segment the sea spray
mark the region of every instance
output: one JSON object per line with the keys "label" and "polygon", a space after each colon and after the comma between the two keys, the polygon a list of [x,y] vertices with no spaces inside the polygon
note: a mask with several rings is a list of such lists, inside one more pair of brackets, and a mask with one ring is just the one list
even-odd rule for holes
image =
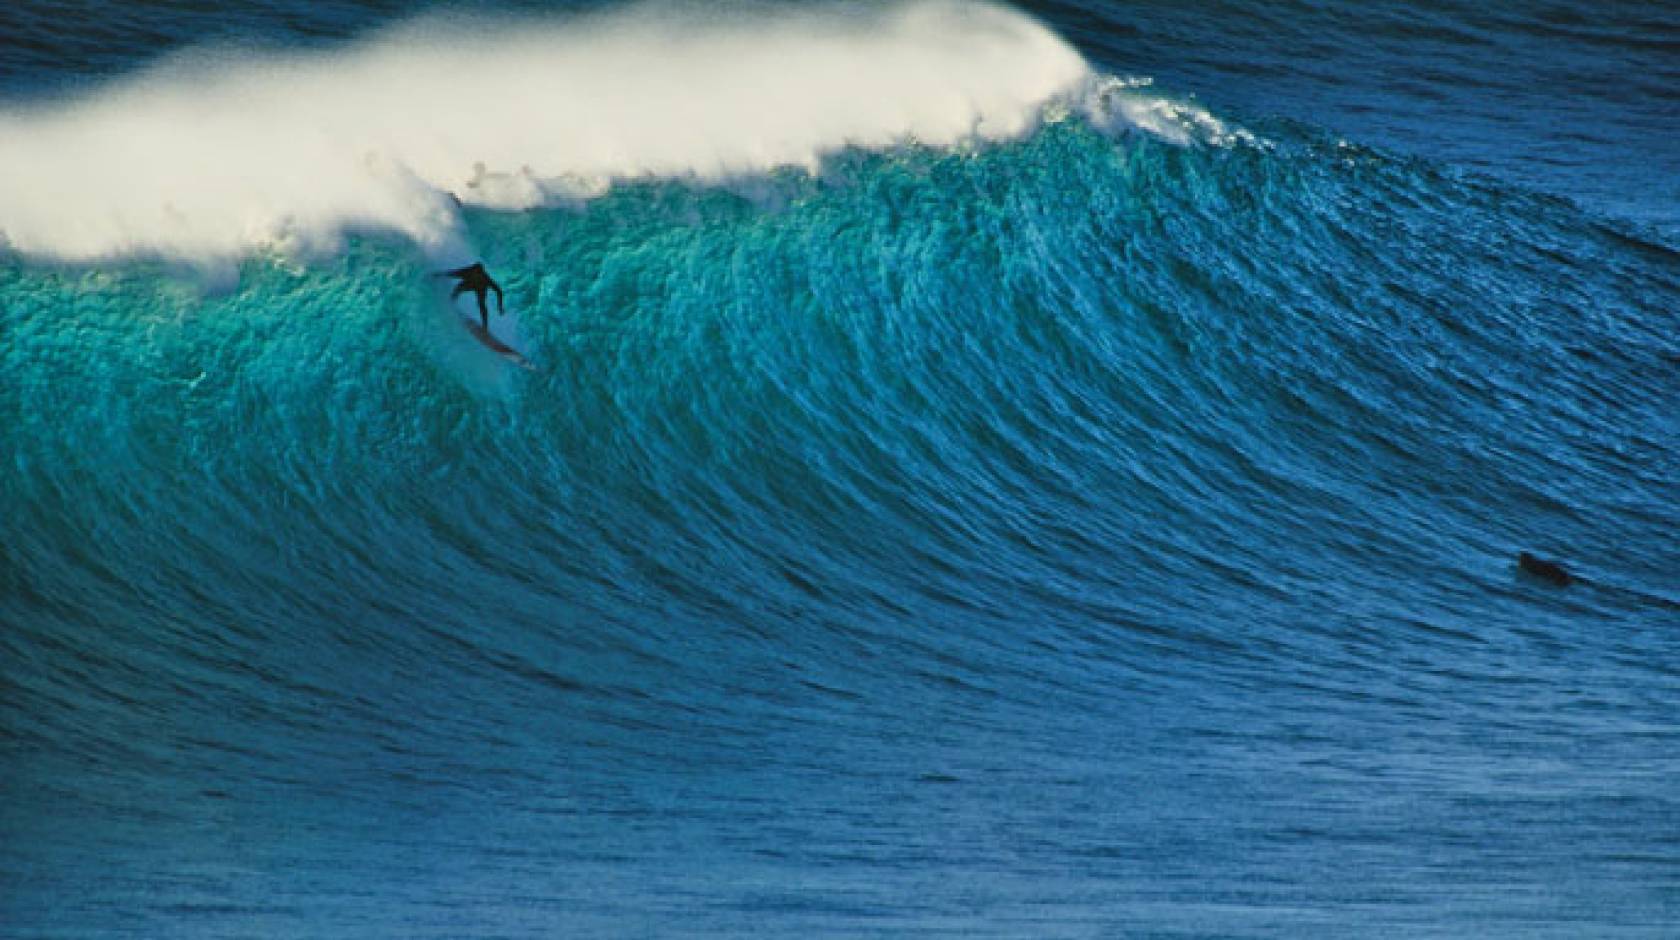
{"label": "sea spray", "polygon": [[346,231],[394,230],[442,259],[466,254],[457,205],[523,209],[598,194],[613,180],[654,176],[712,181],[789,166],[812,169],[836,150],[1011,138],[1033,127],[1046,101],[1072,92],[1091,78],[1085,62],[1071,47],[1028,16],[988,4],[923,0],[914,3],[803,10],[769,6],[706,16],[694,9],[646,6],[599,16],[475,22],[466,30],[448,18],[420,21],[332,53],[199,51],[73,100],[0,111],[0,232],[13,249],[32,255],[73,261],[145,254],[193,258],[236,255],[260,246],[304,254],[337,250]]}

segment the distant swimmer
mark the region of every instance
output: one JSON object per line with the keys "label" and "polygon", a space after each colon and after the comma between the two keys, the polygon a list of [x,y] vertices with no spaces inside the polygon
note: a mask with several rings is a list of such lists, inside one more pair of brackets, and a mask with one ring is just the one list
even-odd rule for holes
{"label": "distant swimmer", "polygon": [[452,291],[451,296],[452,301],[468,290],[476,294],[483,328],[488,332],[487,291],[494,290],[498,299],[498,314],[505,314],[502,288],[491,278],[482,263],[475,263],[468,266],[444,272],[437,272],[436,276],[447,276],[457,278],[459,282]]}
{"label": "distant swimmer", "polygon": [[1569,585],[1574,579],[1559,563],[1539,558],[1527,551],[1519,553],[1518,566],[1525,572],[1560,587]]}

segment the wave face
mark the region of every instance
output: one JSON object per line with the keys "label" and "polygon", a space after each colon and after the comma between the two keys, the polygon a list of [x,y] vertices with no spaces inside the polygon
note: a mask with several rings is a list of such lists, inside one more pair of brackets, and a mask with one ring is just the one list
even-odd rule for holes
{"label": "wave face", "polygon": [[[412,223],[331,205],[290,211],[340,250],[298,252],[295,240],[153,233],[111,241],[98,210],[123,204],[113,181],[70,216],[21,227],[9,213],[27,194],[6,181],[0,219],[15,249],[0,259],[0,919],[21,936],[1412,932],[1658,936],[1672,922],[1680,445],[1674,394],[1680,255],[1649,233],[1574,204],[1313,128],[1266,119],[1239,127],[1184,97],[1094,73],[1049,32],[988,7],[872,9],[873,24],[938,14],[997,42],[962,84],[976,34],[963,28],[851,33],[847,20],[779,19],[742,67],[773,61],[818,82],[756,89],[786,109],[713,102],[715,68],[691,65],[737,33],[665,34],[669,72],[598,102],[628,149],[640,131],[682,122],[664,99],[668,81],[706,89],[692,122],[597,167],[613,184],[583,195],[553,187],[588,149],[549,149],[553,129],[590,123],[574,112],[515,142],[390,146],[425,204]],[[208,126],[236,119],[219,80],[198,100],[171,73],[33,109],[0,161],[44,160],[46,132],[101,133],[203,101]],[[429,275],[446,237],[478,250],[506,291],[534,372],[516,371],[477,348],[444,313]],[[408,60],[418,32],[282,71],[245,62],[198,74],[262,89]],[[816,84],[840,98],[822,56],[851,42],[902,47],[853,111],[809,117]],[[490,174],[529,164],[531,202],[437,196],[482,159]],[[212,186],[206,212],[285,188],[284,160]],[[647,42],[648,16],[590,23],[590,45]],[[1563,590],[1516,569],[1520,550],[1562,560],[1580,580]],[[385,98],[377,80],[319,95],[340,118]],[[232,280],[193,266],[238,252]]]}

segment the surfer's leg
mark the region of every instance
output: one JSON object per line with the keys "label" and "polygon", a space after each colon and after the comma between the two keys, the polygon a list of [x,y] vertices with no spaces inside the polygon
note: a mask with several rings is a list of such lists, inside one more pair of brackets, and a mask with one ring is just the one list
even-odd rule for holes
{"label": "surfer's leg", "polygon": [[488,315],[486,299],[486,291],[481,289],[477,291],[477,300],[481,315],[481,322],[484,329],[488,332]]}

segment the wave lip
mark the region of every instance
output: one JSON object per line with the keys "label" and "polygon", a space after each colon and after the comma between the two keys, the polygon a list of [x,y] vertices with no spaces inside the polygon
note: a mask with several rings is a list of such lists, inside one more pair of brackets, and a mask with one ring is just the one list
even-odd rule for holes
{"label": "wave lip", "polygon": [[304,252],[334,248],[347,230],[393,229],[431,250],[449,253],[462,238],[452,193],[464,204],[513,209],[600,193],[616,179],[655,176],[711,181],[788,166],[816,169],[825,156],[846,148],[879,149],[910,141],[938,147],[1021,135],[1036,123],[1045,104],[1090,82],[1091,72],[1079,53],[1038,22],[1012,10],[965,0],[920,0],[911,3],[806,11],[764,7],[718,17],[654,6],[586,18],[477,22],[464,40],[447,18],[417,22],[329,56],[198,52],[84,99],[0,115],[0,234],[14,250],[66,261],[139,255],[216,259],[268,246]]}

